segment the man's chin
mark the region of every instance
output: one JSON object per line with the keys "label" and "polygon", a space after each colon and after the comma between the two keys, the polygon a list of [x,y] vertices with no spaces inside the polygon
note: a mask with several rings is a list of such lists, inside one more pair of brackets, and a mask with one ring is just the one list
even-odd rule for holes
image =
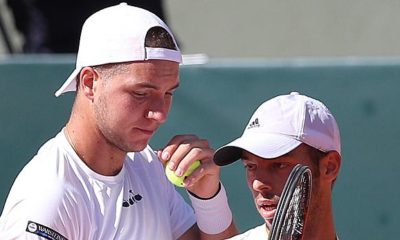
{"label": "man's chin", "polygon": [[272,220],[269,220],[265,219],[266,226],[268,230],[271,230],[272,228]]}
{"label": "man's chin", "polygon": [[143,141],[137,141],[133,143],[132,143],[125,144],[125,146],[119,148],[125,152],[139,152],[143,150],[147,147],[148,143],[149,142],[145,140]]}
{"label": "man's chin", "polygon": [[145,144],[138,144],[132,147],[131,147],[129,152],[139,152],[143,150],[147,147],[147,143]]}

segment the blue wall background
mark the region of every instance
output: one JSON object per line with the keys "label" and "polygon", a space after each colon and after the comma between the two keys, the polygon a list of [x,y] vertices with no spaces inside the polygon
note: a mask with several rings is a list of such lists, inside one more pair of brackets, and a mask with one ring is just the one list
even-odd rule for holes
{"label": "blue wall background", "polygon": [[[261,59],[245,60],[213,59],[205,65],[181,66],[181,87],[176,93],[169,120],[158,132],[151,143],[154,148],[162,147],[174,134],[193,133],[209,140],[213,147],[217,148],[240,135],[250,116],[258,105],[264,101],[278,95],[296,91],[321,100],[327,105],[336,117],[341,130],[343,155],[343,164],[340,176],[334,188],[334,206],[337,231],[341,239],[391,239],[400,233],[398,225],[400,221],[400,210],[395,203],[400,203],[400,194],[397,187],[400,165],[398,154],[398,147],[400,132],[400,110],[399,104],[400,81],[400,59],[298,59],[276,60]],[[0,209],[2,209],[9,190],[17,174],[43,143],[56,134],[64,125],[68,119],[74,94],[66,94],[59,98],[54,98],[54,92],[74,68],[74,60],[72,56],[48,57],[33,57],[8,58],[0,60]],[[250,193],[247,188],[243,169],[239,162],[222,169],[222,180],[227,190],[237,224],[242,231],[262,223],[262,219],[258,215],[254,208]],[[45,190],[38,188],[38,193]]]}

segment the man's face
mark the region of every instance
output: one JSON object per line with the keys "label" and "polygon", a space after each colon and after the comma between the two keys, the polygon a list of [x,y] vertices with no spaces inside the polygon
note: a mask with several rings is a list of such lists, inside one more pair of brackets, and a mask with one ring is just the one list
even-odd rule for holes
{"label": "man's face", "polygon": [[166,121],[172,101],[172,96],[179,83],[179,64],[174,62],[161,60],[148,60],[150,61],[136,62],[128,65],[126,71],[124,70],[120,73],[112,74],[110,78],[106,80],[107,74],[103,75],[99,74],[99,78],[94,88],[93,106],[95,118],[97,122],[97,126],[108,142],[125,152],[140,151],[145,148],[152,136],[162,123]]}
{"label": "man's face", "polygon": [[[272,225],[272,221],[276,211],[278,203],[286,181],[293,167],[299,164],[309,166],[313,173],[317,173],[318,169],[317,167],[313,165],[309,155],[307,147],[302,144],[301,145],[289,153],[280,157],[272,159],[263,159],[244,150],[242,154],[242,161],[246,169],[247,181],[249,187],[252,193],[256,207],[259,213],[265,220],[268,229],[271,229]],[[317,178],[313,180],[313,192],[318,192],[318,190],[314,188],[318,188]]]}

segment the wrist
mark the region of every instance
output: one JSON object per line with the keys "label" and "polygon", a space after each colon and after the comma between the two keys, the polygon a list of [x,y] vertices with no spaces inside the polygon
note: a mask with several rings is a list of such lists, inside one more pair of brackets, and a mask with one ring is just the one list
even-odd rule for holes
{"label": "wrist", "polygon": [[232,218],[232,213],[229,207],[226,192],[221,182],[219,185],[219,189],[213,197],[209,198],[202,198],[198,197],[194,194],[189,192],[189,197],[192,203],[195,213],[197,221],[197,225],[202,232],[209,234],[217,234],[222,232],[228,228],[231,225],[233,217]]}
{"label": "wrist", "polygon": [[219,183],[218,186],[218,190],[210,197],[201,197],[192,192],[188,190],[188,193],[192,196],[198,199],[203,200],[209,200],[215,197],[221,190],[221,183]]}

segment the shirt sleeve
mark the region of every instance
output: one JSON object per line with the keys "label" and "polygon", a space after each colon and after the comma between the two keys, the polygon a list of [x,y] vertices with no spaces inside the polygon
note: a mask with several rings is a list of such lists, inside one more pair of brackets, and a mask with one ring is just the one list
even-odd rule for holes
{"label": "shirt sleeve", "polygon": [[68,239],[86,239],[82,236],[79,236],[76,230],[85,227],[80,225],[82,217],[74,210],[74,206],[79,200],[75,198],[65,190],[66,187],[56,181],[41,186],[37,186],[35,181],[31,181],[31,185],[27,184],[25,180],[21,181],[17,180],[10,193],[2,215],[0,219],[0,239]]}
{"label": "shirt sleeve", "polygon": [[196,222],[195,214],[192,208],[175,189],[173,185],[169,182],[169,187],[171,188],[170,201],[170,206],[171,224],[173,236],[174,239],[177,239],[193,226]]}

